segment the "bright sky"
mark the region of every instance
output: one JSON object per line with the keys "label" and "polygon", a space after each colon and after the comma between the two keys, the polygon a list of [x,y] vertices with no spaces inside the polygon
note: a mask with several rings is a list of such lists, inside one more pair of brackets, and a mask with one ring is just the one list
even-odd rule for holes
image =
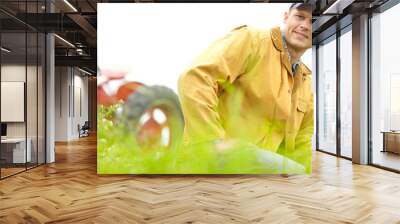
{"label": "bright sky", "polygon": [[[161,4],[153,3],[131,4],[121,4],[99,3],[98,8],[98,64],[100,69],[124,70],[128,72],[128,79],[141,82],[147,85],[165,85],[176,91],[178,77],[192,61],[198,55],[210,44],[215,40],[225,35],[234,28],[245,24],[259,28],[269,28],[283,25],[283,15],[290,5],[285,3],[225,3],[199,4],[191,3]],[[312,55],[310,49],[303,56],[302,60],[311,68]]]}

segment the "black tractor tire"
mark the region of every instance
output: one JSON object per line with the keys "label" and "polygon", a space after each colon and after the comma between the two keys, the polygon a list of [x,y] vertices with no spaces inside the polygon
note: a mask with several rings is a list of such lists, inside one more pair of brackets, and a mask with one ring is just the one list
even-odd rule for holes
{"label": "black tractor tire", "polygon": [[162,86],[155,85],[153,86],[142,86],[138,88],[128,97],[127,101],[123,104],[122,109],[119,114],[120,119],[129,132],[133,132],[137,137],[138,135],[139,121],[144,114],[150,109],[155,108],[160,108],[166,115],[172,138],[170,141],[169,148],[175,148],[180,145],[183,133],[184,121],[183,115],[177,94],[169,88]]}

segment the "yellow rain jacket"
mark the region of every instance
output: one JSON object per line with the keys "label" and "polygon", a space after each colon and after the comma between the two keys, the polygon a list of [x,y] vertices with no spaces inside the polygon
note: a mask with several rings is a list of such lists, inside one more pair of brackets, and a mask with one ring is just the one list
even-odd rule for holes
{"label": "yellow rain jacket", "polygon": [[194,61],[192,65],[180,76],[178,84],[179,95],[185,121],[184,135],[183,139],[186,144],[219,139],[238,138],[253,143],[262,148],[285,155],[304,165],[309,174],[311,170],[311,141],[314,127],[312,81],[311,71],[301,62],[294,75],[285,49],[280,28],[276,27],[269,30],[260,30],[245,26],[241,26],[235,29],[226,36],[216,41]]}

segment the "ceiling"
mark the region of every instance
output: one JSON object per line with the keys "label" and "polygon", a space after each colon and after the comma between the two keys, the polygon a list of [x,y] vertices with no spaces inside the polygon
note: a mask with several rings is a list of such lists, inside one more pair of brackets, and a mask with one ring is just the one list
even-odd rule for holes
{"label": "ceiling", "polygon": [[[69,66],[79,66],[94,74],[96,73],[97,45],[96,41],[97,37],[97,3],[101,1],[87,0],[71,0],[67,1],[61,0],[47,0],[47,6],[45,0],[0,0],[0,24],[2,32],[2,46],[13,50],[5,55],[2,51],[2,59],[8,61],[17,62],[23,60],[26,54],[28,59],[35,57],[37,50],[41,50],[44,44],[37,44],[36,35],[45,32],[52,32],[56,34],[55,41],[55,45],[56,65]],[[25,39],[25,32],[29,33]]]}

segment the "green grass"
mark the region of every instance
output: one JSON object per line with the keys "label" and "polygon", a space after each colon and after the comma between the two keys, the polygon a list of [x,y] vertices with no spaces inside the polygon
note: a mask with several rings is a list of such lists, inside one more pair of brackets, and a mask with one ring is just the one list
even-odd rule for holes
{"label": "green grass", "polygon": [[99,174],[256,174],[279,173],[304,173],[304,167],[281,155],[258,148],[254,145],[238,141],[236,145],[230,149],[221,152],[215,149],[215,145],[209,142],[207,143],[194,145],[187,147],[180,146],[173,149],[166,149],[162,148],[158,149],[144,150],[137,146],[134,132],[129,130],[125,125],[112,118],[119,105],[115,105],[107,108],[99,105],[98,116],[98,137],[97,170]]}

